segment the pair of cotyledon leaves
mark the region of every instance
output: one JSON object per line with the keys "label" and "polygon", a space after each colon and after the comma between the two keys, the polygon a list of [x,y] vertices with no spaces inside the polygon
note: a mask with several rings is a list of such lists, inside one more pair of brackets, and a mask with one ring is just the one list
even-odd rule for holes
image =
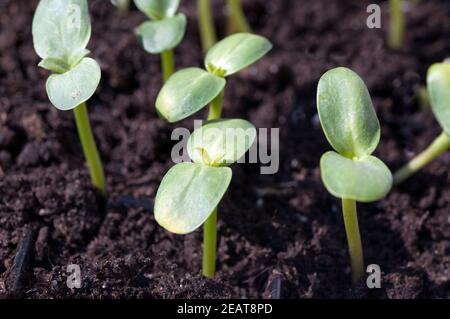
{"label": "pair of cotyledon leaves", "polygon": [[[344,68],[336,68],[325,73],[319,83],[317,101],[318,109],[322,127],[329,142],[337,152],[326,152],[321,159],[321,176],[327,190],[335,196],[365,202],[375,201],[385,196],[389,191],[392,185],[392,175],[384,163],[375,157],[370,155],[378,145],[380,137],[380,128],[368,90],[361,78],[351,70]],[[427,84],[433,111],[444,132],[450,135],[450,63],[436,63],[429,68],[427,76]]]}
{"label": "pair of cotyledon leaves", "polygon": [[207,105],[223,91],[226,83],[225,77],[236,73],[254,63],[266,54],[272,47],[271,43],[262,36],[246,33],[239,33],[227,37],[210,48],[206,55],[204,63],[207,71],[194,67],[181,70],[172,75],[164,85],[159,94],[156,101],[156,107],[160,115],[171,123],[179,121],[197,112]]}
{"label": "pair of cotyledon leaves", "polygon": [[228,188],[232,175],[231,169],[227,166],[237,161],[244,155],[254,142],[256,135],[256,131],[253,125],[247,121],[238,119],[216,120],[208,122],[200,128],[195,130],[188,140],[187,151],[193,162],[180,163],[171,168],[164,177],[157,191],[154,210],[156,222],[169,231],[178,234],[185,234],[193,231],[202,225],[217,206]]}
{"label": "pair of cotyledon leaves", "polygon": [[53,72],[46,81],[46,89],[50,100],[55,107],[62,110],[69,110],[74,108],[86,101],[93,95],[100,81],[101,71],[97,62],[86,56],[90,53],[86,48],[91,35],[91,27],[88,9],[87,0],[40,0],[33,19],[32,28],[33,39],[35,51],[42,59],[40,66]]}
{"label": "pair of cotyledon leaves", "polygon": [[380,138],[380,126],[367,88],[363,81],[356,73],[349,69],[340,67],[326,72],[319,81],[317,97],[318,112],[323,130],[327,139],[336,152],[332,151],[325,153],[320,160],[321,175],[323,182],[328,191],[336,197],[365,202],[375,201],[384,197],[392,187],[392,174],[385,164],[377,158],[371,155],[378,145]]}
{"label": "pair of cotyledon leaves", "polygon": [[179,45],[184,36],[186,28],[186,17],[183,13],[176,14],[181,0],[134,0],[136,7],[154,21],[147,21],[141,24],[138,29],[138,34],[145,50],[150,53],[155,54],[172,49]]}

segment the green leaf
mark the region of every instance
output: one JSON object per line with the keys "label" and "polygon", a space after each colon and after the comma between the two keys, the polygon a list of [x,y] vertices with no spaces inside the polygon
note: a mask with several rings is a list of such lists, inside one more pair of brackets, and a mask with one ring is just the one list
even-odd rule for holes
{"label": "green leaf", "polygon": [[217,206],[228,188],[232,175],[231,169],[227,167],[212,167],[194,163],[180,163],[171,168],[164,177],[158,189],[155,201],[154,213],[156,221],[163,227],[172,233],[181,234],[186,234],[195,230],[203,224]]}
{"label": "green leaf", "polygon": [[168,50],[170,50],[178,46],[184,36],[186,27],[186,18],[184,14],[178,14],[177,16],[158,21],[149,21],[142,23],[138,29],[138,34],[145,50],[150,53],[155,54]]}
{"label": "green leaf", "polygon": [[57,108],[61,110],[69,110],[88,100],[94,93],[99,83],[101,76],[101,71],[97,62],[90,58],[84,58],[77,66],[63,74],[54,74],[49,77],[46,84],[47,93],[52,104]]}
{"label": "green leaf", "polygon": [[323,155],[320,162],[321,176],[323,182],[328,191],[333,195],[339,198],[351,199],[362,202],[370,202],[378,200],[386,196],[392,186],[392,174],[386,165],[380,160],[372,156],[365,156],[355,160],[350,159],[340,155],[336,152],[330,151]]}
{"label": "green leaf", "polygon": [[229,165],[234,163],[244,155],[253,143],[256,137],[256,129],[250,122],[240,119],[222,119],[210,121],[194,131],[191,135],[188,141],[187,147],[189,155],[194,162],[211,166],[216,166]]}
{"label": "green leaf", "polygon": [[326,72],[321,78],[318,86],[317,101],[318,111],[322,127],[328,141],[337,152],[349,158],[370,155],[378,145],[380,137],[380,126],[367,88],[362,79],[354,72],[348,68],[339,67]]}
{"label": "green leaf", "polygon": [[266,54],[272,48],[272,44],[264,37],[247,33],[239,33],[227,37],[216,44],[208,50],[205,60],[205,66],[211,73],[222,72],[227,76],[235,73],[254,63]]}
{"label": "green leaf", "polygon": [[150,18],[156,20],[160,20],[165,18],[174,16],[180,4],[180,0],[134,0],[136,6],[140,11],[144,13]]}
{"label": "green leaf", "polygon": [[74,64],[73,60],[79,58],[79,52],[83,52],[90,38],[91,32],[90,20],[88,10],[87,0],[41,0],[37,8],[33,19],[32,28],[33,39],[35,51],[43,59],[50,58],[57,58],[65,61],[70,65]]}
{"label": "green leaf", "polygon": [[428,71],[427,79],[427,83],[428,89],[430,96],[432,109],[439,123],[443,129],[447,134],[450,134],[450,64],[446,63],[436,63],[431,66]]}
{"label": "green leaf", "polygon": [[204,107],[209,103],[217,96],[218,96],[225,86],[226,81],[203,70],[198,68],[188,68],[179,71],[172,75],[164,85],[159,93],[156,102],[156,108],[161,116],[171,123],[181,120],[195,113]]}

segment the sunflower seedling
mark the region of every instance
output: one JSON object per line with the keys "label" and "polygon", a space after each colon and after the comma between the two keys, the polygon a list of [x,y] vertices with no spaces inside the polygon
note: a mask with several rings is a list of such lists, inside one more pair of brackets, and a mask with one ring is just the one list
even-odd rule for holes
{"label": "sunflower seedling", "polygon": [[137,32],[143,47],[146,51],[152,54],[161,54],[161,62],[163,78],[164,82],[173,74],[175,67],[173,50],[179,45],[185,35],[186,25],[186,16],[181,13],[176,14],[181,0],[134,0],[136,7],[152,20],[143,23],[139,26]]}
{"label": "sunflower seedling", "polygon": [[211,102],[210,112],[208,119],[215,119],[220,118],[222,110],[223,92],[226,84],[225,77],[229,76],[245,68],[254,63],[266,54],[272,47],[271,43],[263,37],[257,35],[242,33],[229,36],[216,44],[207,52],[204,63],[207,71],[202,69],[193,67],[184,69],[176,72],[164,85],[158,95],[156,102],[156,108],[160,115],[169,122],[173,123],[184,119],[199,111]]}
{"label": "sunflower seedling", "polygon": [[154,210],[156,221],[163,227],[172,233],[185,234],[192,232],[205,223],[203,251],[203,274],[211,279],[215,273],[217,232],[216,233],[217,207],[228,188],[232,175],[232,170],[227,166],[234,163],[245,154],[254,142],[256,135],[256,130],[252,124],[244,120],[238,119],[223,119],[210,121],[194,131],[189,138],[187,146],[189,156],[193,161],[178,164],[171,168],[164,177],[157,191]]}
{"label": "sunflower seedling", "polygon": [[426,150],[412,159],[409,163],[394,174],[394,183],[399,184],[408,178],[450,148],[450,63],[435,63],[428,69],[427,78],[427,86],[432,110],[443,131],[431,144]]}
{"label": "sunflower seedling", "polygon": [[[171,123],[182,120],[204,108],[207,104],[211,103],[207,120],[216,120],[220,118],[222,111],[223,93],[226,82],[224,77],[235,73],[254,63],[268,52],[271,48],[270,42],[262,37],[250,34],[235,34],[221,41],[212,47],[208,52],[205,59],[205,64],[207,71],[199,68],[189,68],[176,72],[165,84],[157,97],[156,106],[159,114]],[[213,277],[215,273],[215,257],[217,208],[207,218],[204,224],[204,239],[203,274],[208,277]],[[217,157],[219,153],[209,151],[204,154],[206,163]],[[219,137],[217,143],[221,142]],[[223,152],[224,156],[228,154]]]}
{"label": "sunflower seedling", "polygon": [[42,60],[39,66],[52,72],[46,83],[47,94],[52,104],[60,110],[73,110],[80,139],[89,169],[92,182],[102,193],[106,195],[106,186],[102,163],[94,139],[87,112],[86,101],[93,95],[99,84],[101,76],[100,65],[93,59],[86,56],[90,53],[86,48],[91,34],[91,28],[87,0],[40,0],[33,19],[32,28],[34,47],[36,52]]}
{"label": "sunflower seedling", "polygon": [[351,262],[353,282],[357,282],[364,273],[364,267],[363,254],[357,216],[356,202],[369,202],[376,201],[384,197],[392,187],[392,176],[390,171],[382,161],[371,155],[378,145],[380,137],[380,126],[368,90],[363,81],[357,74],[350,69],[339,67],[326,72],[319,81],[317,97],[317,104],[320,121],[326,138],[335,151],[326,152],[321,158],[320,163],[321,178],[326,188],[333,196],[341,198],[343,214]]}

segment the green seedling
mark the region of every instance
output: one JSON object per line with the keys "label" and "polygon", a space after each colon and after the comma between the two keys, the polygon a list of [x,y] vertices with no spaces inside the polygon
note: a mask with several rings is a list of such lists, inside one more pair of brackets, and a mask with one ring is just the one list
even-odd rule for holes
{"label": "green seedling", "polygon": [[[172,123],[182,120],[200,110],[210,103],[208,120],[216,120],[221,117],[224,92],[226,82],[225,77],[233,74],[256,62],[270,50],[272,46],[268,40],[260,36],[249,34],[235,34],[214,45],[208,52],[205,59],[205,64],[207,71],[199,68],[189,68],[176,72],[165,84],[157,97],[156,106],[158,113],[168,121]],[[207,209],[206,220],[202,220],[200,224],[204,221],[204,239],[203,274],[207,277],[213,277],[215,272],[216,229],[217,210],[214,206],[214,210]],[[201,151],[203,162],[210,163],[213,167],[222,157],[227,158],[228,151],[220,152],[210,151],[205,147],[201,146],[195,148]],[[216,145],[220,145],[220,137],[217,137]],[[198,153],[193,152],[191,147],[191,157]],[[175,232],[181,232],[176,229],[171,230]],[[161,221],[162,226],[168,225]]]}
{"label": "green seedling", "polygon": [[427,86],[432,110],[443,131],[440,136],[436,138],[428,148],[409,162],[409,163],[394,174],[394,183],[399,184],[408,178],[450,148],[450,64],[446,63],[436,63],[429,68],[427,76]]}
{"label": "green seedling", "polygon": [[176,14],[181,0],[134,0],[136,7],[152,20],[142,23],[138,28],[138,35],[145,50],[152,54],[160,54],[162,67],[163,80],[166,81],[173,73],[175,69],[174,56],[173,50],[179,45],[183,38],[186,30],[186,16],[181,13]]}
{"label": "green seedling", "polygon": [[211,6],[210,0],[197,0],[197,7],[198,21],[200,33],[201,42],[203,50],[206,51],[214,45],[217,41],[216,29],[214,23],[214,19]]}
{"label": "green seedling", "polygon": [[199,68],[189,68],[178,71],[165,83],[158,96],[156,102],[156,108],[161,116],[171,123],[179,121],[199,111],[211,102],[209,119],[216,119],[221,117],[223,93],[226,83],[225,77],[229,76],[245,68],[254,63],[266,54],[272,47],[271,43],[263,37],[251,34],[240,33],[230,36],[219,42],[208,51],[204,62],[207,71]]}
{"label": "green seedling", "polygon": [[356,202],[369,202],[376,201],[386,196],[392,185],[392,174],[382,161],[371,155],[378,145],[380,137],[380,127],[369,92],[362,79],[350,69],[339,67],[326,72],[319,81],[317,97],[317,107],[322,128],[328,141],[335,151],[330,151],[324,154],[320,161],[321,178],[327,190],[334,196],[342,199],[342,208],[351,262],[353,282],[357,282],[362,276],[364,272],[363,254],[357,216]]}
{"label": "green seedling", "polygon": [[171,168],[164,177],[157,191],[154,210],[156,221],[163,227],[172,233],[185,234],[192,232],[204,224],[203,267],[203,274],[210,278],[214,276],[215,272],[217,236],[216,228],[217,214],[217,207],[228,188],[232,177],[232,171],[228,166],[234,163],[245,154],[254,142],[256,135],[256,131],[253,125],[245,120],[237,119],[230,120],[216,120],[210,121],[194,131],[190,137],[187,145],[188,153],[193,162],[180,163]]}
{"label": "green seedling", "polygon": [[250,26],[247,20],[242,7],[241,0],[227,0],[228,9],[229,13],[229,22],[228,20],[229,33],[247,33],[251,32]]}
{"label": "green seedling", "polygon": [[99,65],[94,59],[87,57],[90,52],[86,49],[91,33],[91,28],[87,0],[40,0],[33,19],[32,28],[34,47],[36,52],[42,60],[39,66],[52,72],[46,83],[46,90],[51,103],[60,110],[74,110],[77,128],[89,169],[92,182],[102,193],[106,195],[106,186],[103,168],[94,139],[87,112],[86,102],[95,92],[100,82],[101,72]]}
{"label": "green seedling", "polygon": [[111,0],[111,3],[115,6],[116,6],[119,12],[119,13],[124,14],[128,12],[129,10],[130,4],[130,0]]}

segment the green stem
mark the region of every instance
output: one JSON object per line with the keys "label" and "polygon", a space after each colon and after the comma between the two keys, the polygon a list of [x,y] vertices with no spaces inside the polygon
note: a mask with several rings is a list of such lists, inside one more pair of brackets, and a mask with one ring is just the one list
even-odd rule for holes
{"label": "green stem", "polygon": [[443,132],[440,136],[436,138],[428,148],[414,158],[406,165],[394,174],[394,184],[397,185],[401,183],[429,163],[438,156],[447,151],[450,147],[450,137],[447,133]]}
{"label": "green stem", "polygon": [[[217,238],[217,215],[218,211],[217,206],[213,212],[204,223],[203,236],[203,274],[205,277],[212,278],[215,276],[216,268],[216,260]],[[224,93],[222,91],[211,103],[208,116],[208,120],[218,119],[221,117]]]}
{"label": "green stem", "polygon": [[352,279],[353,283],[358,282],[362,277],[364,273],[364,267],[363,254],[358,222],[356,204],[355,200],[347,199],[342,199],[342,207],[344,220],[351,263],[352,273]]}
{"label": "green stem", "polygon": [[427,111],[430,107],[431,103],[430,101],[430,97],[427,89],[425,86],[421,86],[416,93],[418,102],[422,111]]}
{"label": "green stem", "polygon": [[403,0],[389,0],[390,14],[390,21],[388,42],[391,49],[400,49],[403,44],[406,26],[405,19],[405,15],[403,11]]}
{"label": "green stem", "polygon": [[229,12],[229,23],[230,33],[234,33],[243,32],[247,33],[251,32],[251,29],[244,12],[242,7],[241,0],[227,0],[228,4]]}
{"label": "green stem", "polygon": [[104,196],[106,196],[106,186],[103,168],[102,164],[97,148],[93,135],[87,111],[86,103],[82,103],[74,109],[75,119],[79,136],[83,150],[87,163],[89,169],[91,180],[93,185],[101,191]]}
{"label": "green stem", "polygon": [[198,17],[200,33],[203,50],[206,51],[211,47],[217,42],[217,38],[216,33],[212,11],[210,0],[198,0],[197,6],[198,12]]}
{"label": "green stem", "polygon": [[208,120],[213,120],[221,118],[223,101],[224,93],[224,91],[223,91],[211,102],[208,115]]}
{"label": "green stem", "polygon": [[174,59],[174,55],[173,50],[166,50],[168,51],[163,51],[161,54],[161,62],[163,78],[163,80],[165,83],[174,72],[175,68]]}
{"label": "green stem", "polygon": [[216,227],[217,221],[217,208],[215,208],[213,212],[204,223],[204,227],[203,232],[204,236],[203,243],[203,275],[208,278],[212,278],[215,276],[216,268],[216,260],[217,238],[217,231]]}
{"label": "green stem", "polygon": [[129,0],[118,0],[117,3],[117,7],[120,14],[125,14],[129,11],[129,7],[130,5]]}

